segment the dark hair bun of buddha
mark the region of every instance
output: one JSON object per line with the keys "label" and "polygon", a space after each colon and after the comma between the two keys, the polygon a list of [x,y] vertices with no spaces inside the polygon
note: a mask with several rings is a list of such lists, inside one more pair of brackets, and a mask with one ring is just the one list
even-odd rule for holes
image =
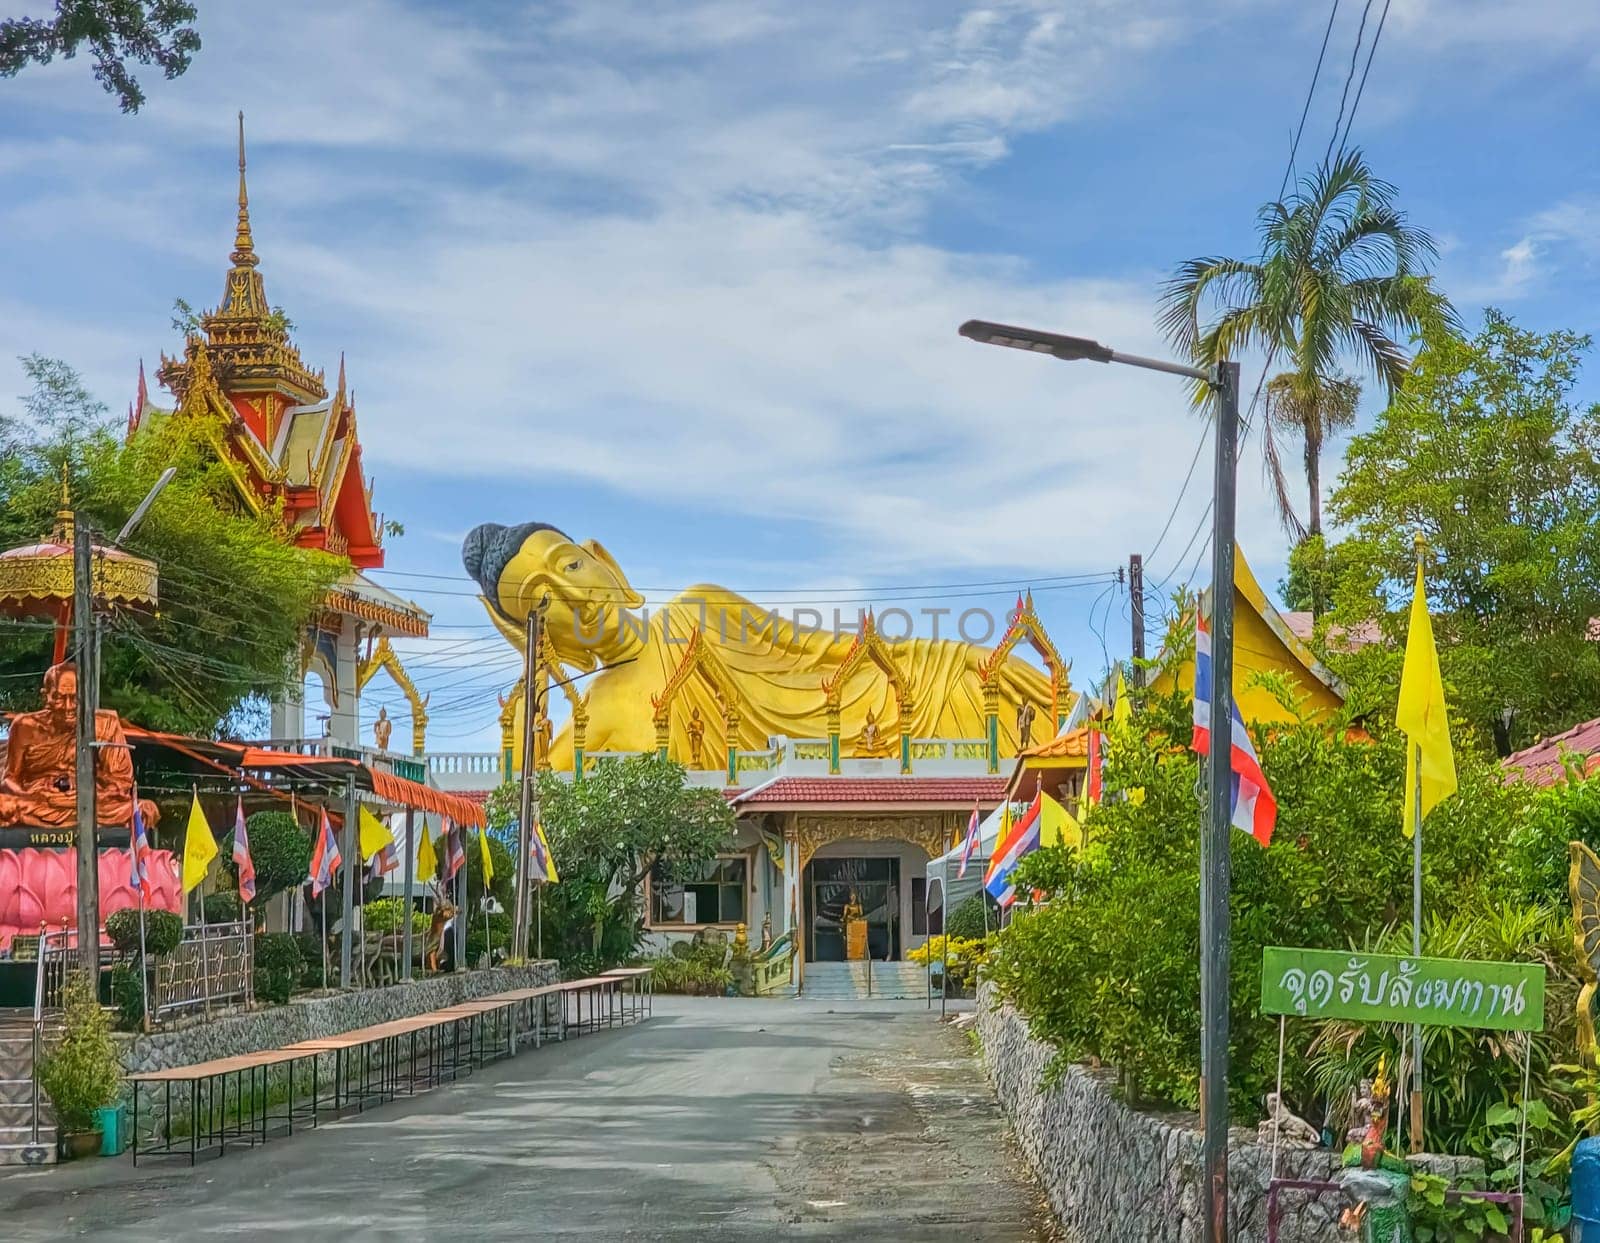
{"label": "dark hair bun of buddha", "polygon": [[492,602],[497,600],[499,578],[506,566],[521,548],[530,535],[542,531],[554,531],[566,538],[565,534],[550,524],[530,522],[509,527],[494,523],[481,524],[468,533],[462,545],[462,560],[467,573],[477,582],[485,596]]}

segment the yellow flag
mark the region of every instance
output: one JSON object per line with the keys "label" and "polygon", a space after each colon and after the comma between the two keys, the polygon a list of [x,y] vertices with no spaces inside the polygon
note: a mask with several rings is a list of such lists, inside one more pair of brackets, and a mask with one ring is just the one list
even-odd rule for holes
{"label": "yellow flag", "polygon": [[392,832],[377,816],[363,804],[358,813],[360,855],[363,863],[367,863],[383,848],[394,843]]}
{"label": "yellow flag", "polygon": [[1118,670],[1112,721],[1114,727],[1118,729],[1128,724],[1131,719],[1132,711],[1132,705],[1128,695],[1122,671]]}
{"label": "yellow flag", "polygon": [[[1457,783],[1442,679],[1427,606],[1422,568],[1419,560],[1400,689],[1396,724],[1408,737],[1405,797],[1404,833],[1410,838],[1417,823],[1438,803],[1456,792]],[[1419,755],[1421,796],[1420,811],[1416,805]]]}
{"label": "yellow flag", "polygon": [[182,889],[185,894],[189,893],[205,879],[210,863],[218,856],[218,847],[212,832],[200,806],[196,792],[193,797],[184,843],[182,875]]}
{"label": "yellow flag", "polygon": [[425,823],[417,826],[417,830],[421,835],[421,841],[418,849],[417,864],[418,879],[430,880],[436,877],[438,870],[438,862],[431,835]]}
{"label": "yellow flag", "polygon": [[494,873],[493,864],[488,841],[486,828],[480,826],[480,845],[485,891],[489,889]]}
{"label": "yellow flag", "polygon": [[1040,847],[1062,845],[1075,849],[1082,846],[1082,827],[1063,805],[1046,794],[1041,799],[1040,824]]}

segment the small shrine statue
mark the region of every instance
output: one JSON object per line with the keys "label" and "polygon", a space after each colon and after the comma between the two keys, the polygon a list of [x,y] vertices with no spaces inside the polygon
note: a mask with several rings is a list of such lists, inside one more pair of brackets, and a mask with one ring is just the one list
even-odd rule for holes
{"label": "small shrine statue", "polygon": [[[77,824],[76,767],[77,743],[77,672],[71,662],[54,666],[44,674],[42,710],[13,715],[0,786],[0,826],[63,828]],[[133,770],[131,752],[117,712],[100,709],[94,718],[96,813],[101,826],[131,826],[133,811]],[[140,806],[146,826],[154,825],[160,816],[155,804],[141,799]]]}
{"label": "small shrine statue", "polygon": [[1383,1139],[1387,1127],[1391,1090],[1384,1061],[1380,1060],[1378,1073],[1370,1085],[1370,1115],[1360,1143],[1352,1142],[1344,1152],[1342,1168],[1336,1177],[1351,1206],[1340,1215],[1340,1227],[1355,1232],[1362,1243],[1414,1243],[1407,1207],[1412,1172],[1404,1160],[1385,1151]]}
{"label": "small shrine statue", "polygon": [[854,758],[881,758],[888,753],[888,748],[877,721],[876,714],[869,708],[853,754]]}
{"label": "small shrine statue", "polygon": [[690,767],[697,769],[702,768],[702,754],[705,726],[700,709],[697,705],[692,711],[687,726]]}
{"label": "small shrine statue", "polygon": [[863,910],[858,900],[855,890],[851,889],[845,906],[842,911],[840,923],[845,945],[845,957],[847,961],[861,961],[867,957],[867,932]]}
{"label": "small shrine statue", "polygon": [[760,947],[760,952],[765,953],[772,947],[772,922],[770,910],[764,916],[762,924]]}
{"label": "small shrine statue", "polygon": [[1031,745],[1032,732],[1036,716],[1036,709],[1032,701],[1024,699],[1019,705],[1017,717],[1018,751],[1024,750]]}
{"label": "small shrine statue", "polygon": [[1358,1090],[1353,1093],[1351,1107],[1350,1124],[1346,1131],[1345,1138],[1346,1145],[1362,1143],[1367,1137],[1368,1130],[1377,1108],[1374,1092],[1374,1081],[1369,1078],[1364,1078],[1359,1081]]}
{"label": "small shrine statue", "polygon": [[1267,1093],[1265,1102],[1268,1116],[1258,1125],[1257,1134],[1258,1144],[1270,1147],[1275,1141],[1280,1147],[1301,1148],[1314,1148],[1320,1146],[1321,1140],[1320,1132],[1308,1122],[1294,1114],[1283,1102],[1280,1094],[1276,1091]]}
{"label": "small shrine statue", "polygon": [[536,718],[534,741],[536,770],[550,768],[550,749],[552,734],[552,726],[549,717],[542,713]]}
{"label": "small shrine statue", "polygon": [[387,715],[386,708],[380,706],[378,717],[373,724],[373,731],[376,747],[380,751],[388,751],[393,726]]}
{"label": "small shrine statue", "polygon": [[733,956],[738,958],[747,957],[750,950],[747,933],[747,927],[743,922],[736,924],[736,929],[731,949]]}

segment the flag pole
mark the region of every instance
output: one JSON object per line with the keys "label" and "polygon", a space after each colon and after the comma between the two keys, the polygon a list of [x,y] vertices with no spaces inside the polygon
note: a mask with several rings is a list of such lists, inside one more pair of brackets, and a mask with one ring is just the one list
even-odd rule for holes
{"label": "flag pole", "polygon": [[[207,936],[207,924],[204,904],[205,894],[205,880],[203,876],[196,887],[200,916],[199,925],[200,929],[201,963],[204,1009],[208,1017],[211,1009],[211,999],[209,961],[209,948]],[[198,799],[197,784],[191,788],[196,804]]]}
{"label": "flag pole", "polygon": [[[1413,956],[1420,958],[1422,953],[1421,934],[1422,911],[1422,757],[1420,744],[1412,744],[1414,769],[1412,794],[1413,804]],[[1413,1056],[1410,1126],[1410,1147],[1413,1154],[1423,1151],[1423,1117],[1422,1113],[1423,1081],[1422,1033],[1420,1024],[1413,1024],[1412,1036]]]}
{"label": "flag pole", "polygon": [[144,863],[139,853],[138,832],[140,826],[138,786],[133,786],[133,816],[134,832],[131,836],[130,846],[133,854],[132,872],[136,879],[139,919],[139,965],[142,1005],[142,1029],[148,1034],[151,1030],[146,949],[145,888]]}

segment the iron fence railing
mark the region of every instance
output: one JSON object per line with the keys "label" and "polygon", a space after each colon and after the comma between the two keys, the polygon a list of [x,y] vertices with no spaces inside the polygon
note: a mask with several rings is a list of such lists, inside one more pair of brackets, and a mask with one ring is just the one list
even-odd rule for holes
{"label": "iron fence railing", "polygon": [[247,922],[186,925],[181,943],[169,954],[157,960],[153,980],[154,994],[150,1008],[157,1019],[187,1010],[234,1002],[253,1002],[253,927]]}

